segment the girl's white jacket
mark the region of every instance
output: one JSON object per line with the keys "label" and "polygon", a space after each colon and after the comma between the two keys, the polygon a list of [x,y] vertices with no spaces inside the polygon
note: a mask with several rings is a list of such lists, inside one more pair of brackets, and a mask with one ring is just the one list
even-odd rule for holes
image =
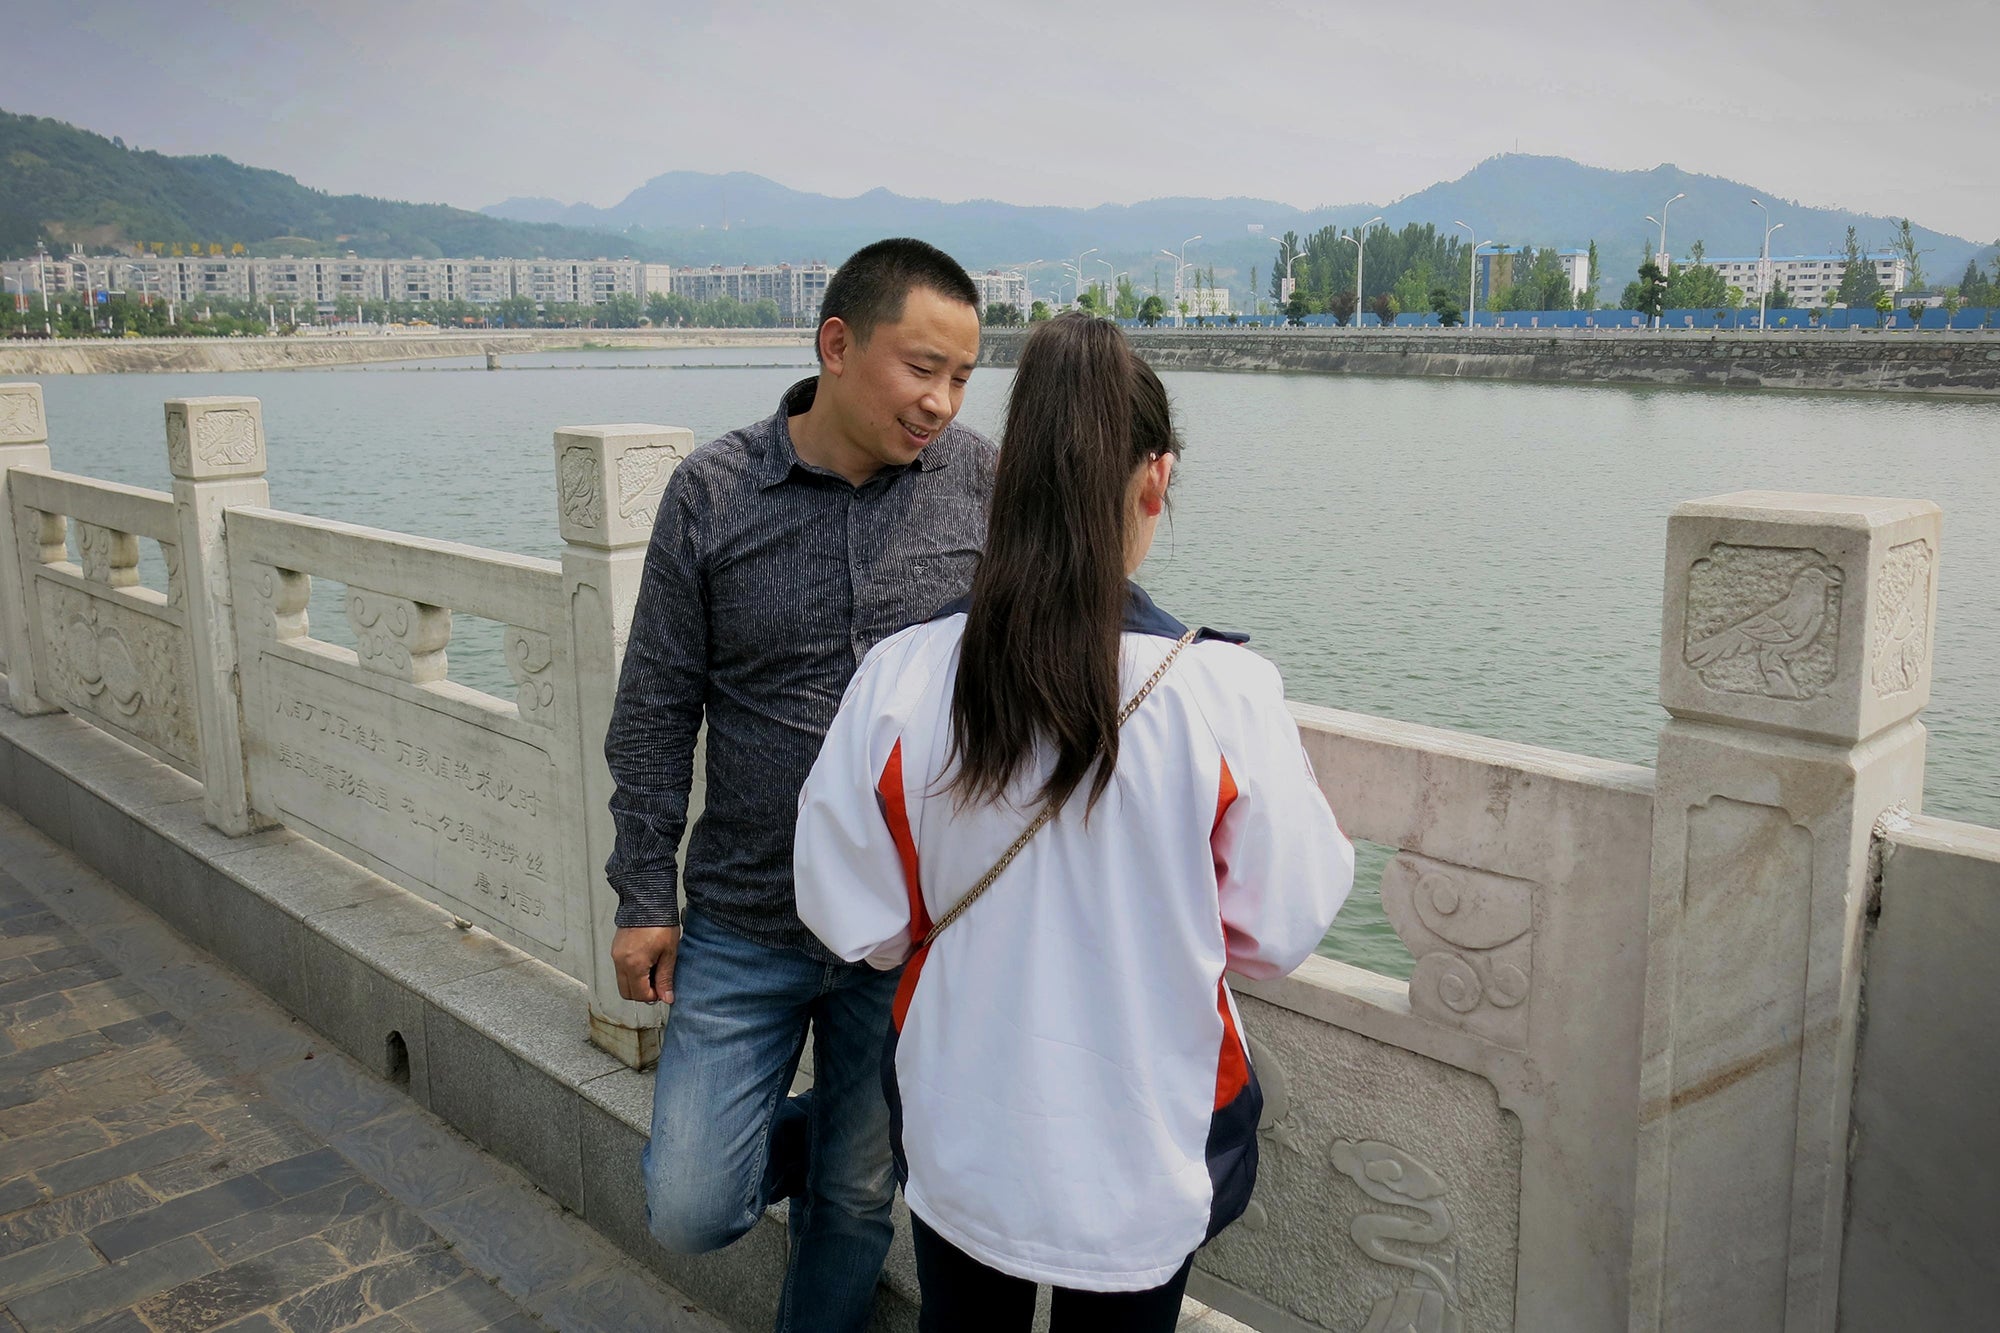
{"label": "girl's white jacket", "polygon": [[[1276,668],[1232,637],[1203,631],[1124,726],[1115,777],[1086,824],[1081,817],[1089,779],[982,897],[921,956],[911,945],[992,866],[1032,816],[1020,803],[1046,777],[1047,761],[1003,803],[959,808],[942,785],[950,742],[950,703],[966,616],[952,610],[877,644],[856,673],[802,794],[795,848],[796,905],[804,922],[837,956],[887,969],[905,963],[883,1068],[899,1175],[911,1210],[948,1241],[991,1268],[1033,1281],[1088,1290],[1141,1290],[1167,1281],[1190,1253],[1243,1211],[1254,1183],[1260,1095],[1223,972],[1264,979],[1289,972],[1314,950],[1352,885],[1353,855],[1309,770]],[[1123,699],[1134,694],[1185,630],[1134,587],[1123,640]]]}

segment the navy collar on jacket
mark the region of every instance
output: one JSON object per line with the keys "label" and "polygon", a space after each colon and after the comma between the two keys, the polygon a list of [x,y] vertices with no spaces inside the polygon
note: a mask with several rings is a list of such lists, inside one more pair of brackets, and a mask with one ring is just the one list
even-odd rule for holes
{"label": "navy collar on jacket", "polygon": [[[1177,640],[1187,633],[1187,626],[1159,607],[1138,583],[1128,581],[1128,597],[1123,626],[1124,632],[1148,634]],[[1241,645],[1250,642],[1248,633],[1213,629],[1204,627],[1196,633],[1196,642],[1219,641]],[[954,600],[938,610],[930,619],[935,620],[969,612],[971,600],[969,595]]]}

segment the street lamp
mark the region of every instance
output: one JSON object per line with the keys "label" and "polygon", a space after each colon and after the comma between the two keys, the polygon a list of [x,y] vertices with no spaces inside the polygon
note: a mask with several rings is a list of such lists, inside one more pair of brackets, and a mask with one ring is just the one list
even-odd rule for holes
{"label": "street lamp", "polygon": [[1185,251],[1188,246],[1203,238],[1199,234],[1183,241],[1180,252],[1162,249],[1161,253],[1176,260],[1175,281],[1175,328],[1183,327],[1183,317],[1181,311],[1183,292],[1183,276],[1186,266]]}
{"label": "street lamp", "polygon": [[[1283,238],[1272,237],[1268,239],[1286,249],[1288,253],[1285,263],[1285,275],[1281,291],[1281,305],[1287,307],[1295,288],[1293,276],[1293,265],[1299,253],[1295,245],[1288,246]],[[1285,315],[1286,311],[1281,309],[1280,313]]]}
{"label": "street lamp", "polygon": [[[1686,197],[1685,192],[1680,192],[1666,201],[1658,218],[1646,214],[1646,220],[1655,223],[1660,229],[1659,251],[1656,258],[1663,280],[1669,275],[1670,261],[1667,243],[1666,220],[1671,204]],[[1656,327],[1663,329],[1664,325],[1664,304],[1657,318]]]}
{"label": "street lamp", "polygon": [[1754,197],[1751,202],[1763,212],[1765,222],[1759,272],[1759,315],[1758,330],[1763,331],[1766,326],[1766,303],[1771,282],[1770,271],[1770,237],[1773,232],[1784,227],[1784,223],[1771,224],[1767,207]]}
{"label": "street lamp", "polygon": [[1363,310],[1363,261],[1365,250],[1365,234],[1366,228],[1382,221],[1382,217],[1378,215],[1356,229],[1354,235],[1346,235],[1341,238],[1357,244],[1356,302],[1353,328],[1360,330]]}
{"label": "street lamp", "polygon": [[1083,291],[1084,281],[1083,272],[1084,260],[1090,255],[1096,253],[1099,247],[1091,247],[1080,254],[1076,260],[1075,270],[1077,282],[1076,289],[1076,299],[1080,301]]}
{"label": "street lamp", "polygon": [[1478,252],[1482,246],[1498,244],[1492,241],[1479,242],[1472,227],[1462,220],[1455,220],[1454,225],[1466,229],[1471,242],[1468,279],[1468,299],[1466,311],[1466,323],[1468,327],[1476,327],[1476,289]]}

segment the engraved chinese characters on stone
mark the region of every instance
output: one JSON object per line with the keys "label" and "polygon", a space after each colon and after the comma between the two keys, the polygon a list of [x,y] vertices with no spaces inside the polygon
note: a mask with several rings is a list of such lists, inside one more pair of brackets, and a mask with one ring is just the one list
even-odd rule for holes
{"label": "engraved chinese characters on stone", "polygon": [[1456,1250],[1438,1248],[1454,1234],[1454,1222],[1444,1199],[1446,1189],[1438,1173],[1395,1146],[1380,1141],[1338,1139],[1332,1146],[1333,1165],[1376,1201],[1397,1209],[1356,1215],[1348,1234],[1368,1257],[1415,1274],[1416,1278],[1376,1301],[1362,1333],[1461,1333],[1464,1318],[1458,1306]]}
{"label": "engraved chinese characters on stone", "polygon": [[1526,1049],[1529,1033],[1529,992],[1532,973],[1534,883],[1402,851],[1385,868],[1381,882],[1382,905],[1398,935],[1417,961],[1410,982],[1410,1008],[1420,1016],[1467,1030],[1510,1048]]}
{"label": "engraved chinese characters on stone", "polygon": [[1929,542],[1920,540],[1897,545],[1888,551],[1876,587],[1874,621],[1871,648],[1871,678],[1878,697],[1886,698],[1912,690],[1921,681],[1929,655],[1928,645],[1933,556]]}
{"label": "engraved chinese characters on stone", "polygon": [[1716,544],[1690,568],[1683,657],[1708,689],[1803,701],[1821,696],[1836,675],[1843,575],[1821,552],[1810,549]]}

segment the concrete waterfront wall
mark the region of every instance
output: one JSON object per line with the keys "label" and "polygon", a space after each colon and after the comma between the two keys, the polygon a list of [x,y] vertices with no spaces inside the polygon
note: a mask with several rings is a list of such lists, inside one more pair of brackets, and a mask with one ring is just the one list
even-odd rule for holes
{"label": "concrete waterfront wall", "polygon": [[[1558,383],[1615,383],[1710,387],[1902,392],[1979,397],[2000,396],[2000,336],[1976,333],[1755,333],[1514,330],[1319,330],[1253,331],[1156,329],[1128,331],[1156,369],[1508,379]],[[987,329],[982,339],[982,364],[1012,365],[1027,334],[1021,330]]]}
{"label": "concrete waterfront wall", "polygon": [[[1272,1333],[1775,1329],[1871,1328],[1875,1311],[1990,1309],[1991,1189],[1958,1164],[2000,1158],[1988,1060],[1961,1077],[1952,1049],[1990,1050],[2000,1003],[1983,979],[2000,834],[1919,820],[1940,515],[1925,502],[1750,493],[1683,505],[1669,520],[1660,699],[1669,712],[1654,770],[1295,704],[1303,745],[1350,834],[1392,848],[1381,899],[1416,968],[1407,983],[1319,957],[1280,981],[1236,983],[1266,1101],[1258,1192],[1243,1220],[1202,1253],[1191,1291],[1213,1306]],[[669,1279],[748,1328],[768,1324],[784,1256],[780,1222],[707,1259],[666,1256],[645,1235],[635,1165],[648,1121],[655,1016],[617,1000],[603,968],[612,898],[599,873],[608,835],[601,742],[654,504],[692,437],[658,425],[570,427],[553,434],[551,510],[566,546],[548,562],[282,512],[265,489],[261,407],[254,398],[172,400],[163,429],[170,493],[118,486],[54,472],[38,389],[0,384],[0,650],[11,710],[0,717],[0,797],[373,1068],[407,1068],[410,1091]],[[468,689],[449,675],[453,615],[500,621],[516,686],[511,699]],[[913,1271],[905,1235],[892,1255],[877,1327],[912,1327]],[[311,578],[342,584],[346,648],[306,617]],[[166,556],[163,588],[137,583],[142,541]],[[1925,970],[1930,935],[1960,930],[1944,969]],[[1924,1027],[1941,993],[1959,1008],[1950,1025]]]}
{"label": "concrete waterfront wall", "polygon": [[635,350],[716,347],[782,348],[811,346],[811,332],[785,329],[557,329],[385,335],[326,335],[255,338],[86,339],[0,343],[0,377],[109,373],[182,373],[298,369],[337,365],[507,355],[590,347]]}

